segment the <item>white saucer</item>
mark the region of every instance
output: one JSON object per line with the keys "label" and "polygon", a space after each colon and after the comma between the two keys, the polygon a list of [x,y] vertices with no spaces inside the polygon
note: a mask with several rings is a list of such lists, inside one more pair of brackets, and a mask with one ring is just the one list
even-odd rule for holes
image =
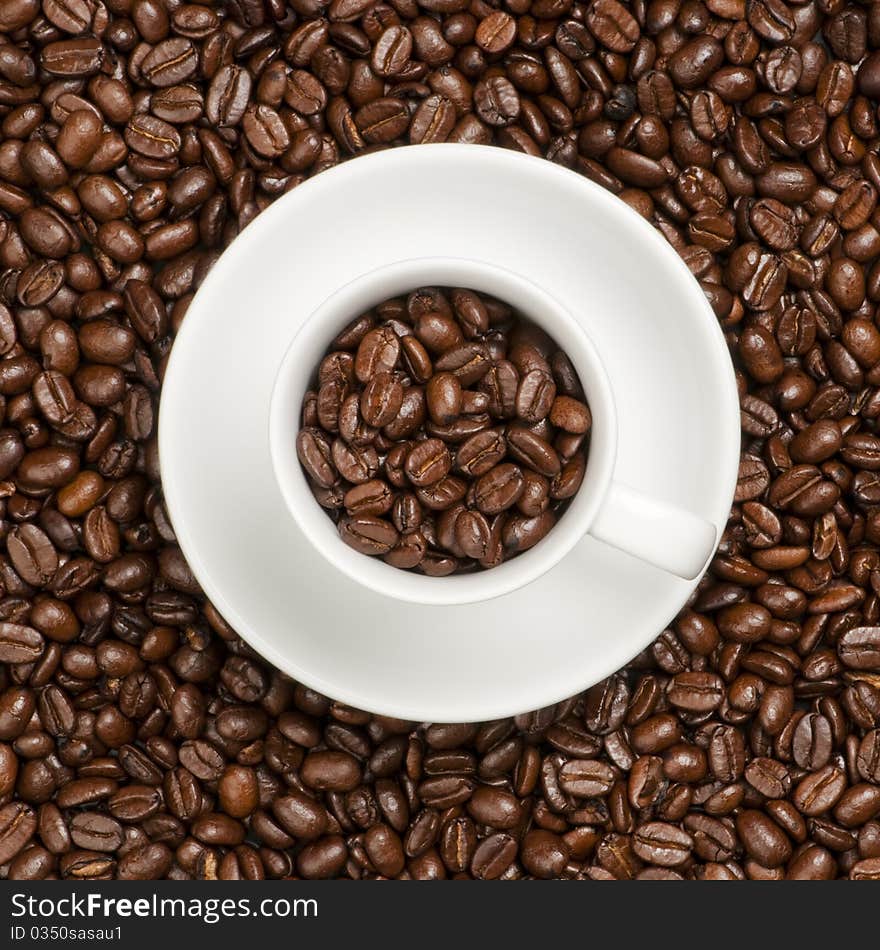
{"label": "white saucer", "polygon": [[268,442],[269,399],[279,364],[299,324],[338,287],[376,267],[416,256],[472,256],[521,273],[549,290],[584,324],[602,356],[615,391],[620,429],[615,479],[701,514],[723,531],[733,496],[739,453],[739,412],[732,367],[724,338],[700,288],[663,238],[626,206],[586,179],[541,159],[481,146],[429,145],[385,151],[347,162],[304,183],[261,214],[226,251],[196,296],[175,342],[162,393],[159,439],[164,491],[181,548],[209,598],[232,626],[266,659],[304,684],[355,707],[419,721],[485,720],[538,708],[572,695],[623,666],[665,628],[695,586],[586,537],[557,567],[526,588],[486,603],[457,607],[416,606],[373,594],[335,571],[311,549],[288,514],[273,475]]}

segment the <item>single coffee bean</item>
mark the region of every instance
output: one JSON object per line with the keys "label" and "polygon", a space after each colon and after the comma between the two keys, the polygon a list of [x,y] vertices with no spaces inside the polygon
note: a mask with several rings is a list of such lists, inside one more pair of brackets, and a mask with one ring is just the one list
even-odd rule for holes
{"label": "single coffee bean", "polygon": [[22,803],[11,802],[0,809],[0,860],[7,863],[22,851],[31,839],[37,828],[37,817],[32,808]]}
{"label": "single coffee bean", "polygon": [[367,424],[378,428],[389,424],[395,419],[402,405],[404,390],[402,383],[396,376],[389,372],[379,372],[374,375],[366,385],[360,399],[360,409],[362,417]]}
{"label": "single coffee bean", "polygon": [[41,529],[30,523],[13,529],[7,537],[7,549],[10,559],[18,572],[25,581],[36,586],[48,584],[58,567],[58,555],[51,541]]}
{"label": "single coffee bean", "polygon": [[474,877],[481,880],[495,880],[502,877],[514,862],[517,850],[516,839],[508,833],[498,833],[485,838],[476,846],[471,861],[470,870]]}
{"label": "single coffee bean", "polygon": [[521,426],[511,426],[507,433],[507,440],[510,454],[519,461],[545,476],[552,477],[559,475],[561,468],[559,457],[551,445],[531,430]]}
{"label": "single coffee bean", "polygon": [[464,555],[479,561],[484,559],[489,555],[491,540],[491,528],[484,514],[479,511],[464,510],[455,520],[455,540]]}
{"label": "single coffee bean", "polygon": [[44,643],[42,635],[34,628],[18,624],[6,622],[0,622],[0,661],[7,663],[32,663],[38,660],[43,653]]}
{"label": "single coffee bean", "polygon": [[372,330],[364,336],[357,349],[354,366],[357,379],[362,383],[366,383],[377,374],[382,372],[389,373],[394,370],[400,354],[400,344],[399,339],[389,327]]}
{"label": "single coffee bean", "polygon": [[300,462],[304,467],[309,475],[317,484],[328,488],[334,484],[338,477],[332,461],[329,440],[316,429],[303,429],[297,437],[297,452]]}
{"label": "single coffee bean", "polygon": [[501,75],[481,81],[474,88],[474,101],[477,114],[488,126],[500,127],[509,125],[516,120],[520,113],[521,107],[521,101],[514,85]]}
{"label": "single coffee bean", "polygon": [[231,64],[225,64],[220,67],[214,75],[208,88],[205,102],[206,114],[212,124],[218,126],[235,126],[241,121],[249,100],[253,81],[251,75],[245,68]]}
{"label": "single coffee bean", "polygon": [[838,653],[845,666],[856,669],[865,670],[875,670],[880,669],[880,627],[857,627],[845,632],[838,642]]}
{"label": "single coffee bean", "polygon": [[458,379],[451,372],[435,374],[428,382],[426,389],[426,399],[428,412],[432,420],[439,425],[446,425],[450,423],[460,414],[462,406],[462,388]]}
{"label": "single coffee bean", "polygon": [[523,865],[529,872],[539,878],[551,878],[560,876],[570,857],[570,848],[563,838],[551,831],[540,829],[533,829],[526,834],[522,842],[520,854]]}
{"label": "single coffee bean", "polygon": [[478,479],[474,486],[474,496],[476,505],[481,512],[490,515],[498,514],[514,505],[523,491],[524,483],[522,471],[517,465],[510,463],[503,463],[496,466]]}
{"label": "single coffee bean", "polygon": [[124,132],[125,141],[129,148],[149,159],[166,160],[174,158],[182,146],[180,135],[174,126],[156,117],[148,115],[135,115],[128,123]]}
{"label": "single coffee bean", "polygon": [[566,395],[558,395],[554,400],[550,410],[549,417],[552,424],[565,431],[577,434],[582,434],[588,432],[592,423],[591,415],[585,403]]}
{"label": "single coffee bean", "polygon": [[687,861],[694,846],[694,842],[690,835],[674,825],[662,822],[648,822],[637,830],[633,838],[633,850],[637,856],[648,862],[664,867],[675,867]]}
{"label": "single coffee bean", "polygon": [[447,475],[451,468],[452,462],[451,456],[447,447],[440,439],[432,438],[419,443],[408,453],[405,465],[405,471],[411,482],[418,487],[426,487],[434,484]]}
{"label": "single coffee bean", "polygon": [[505,457],[507,446],[505,438],[501,433],[494,430],[487,430],[475,434],[466,440],[458,447],[455,458],[455,463],[458,470],[469,477],[478,477],[485,474]]}
{"label": "single coffee bean", "polygon": [[398,533],[391,523],[382,519],[367,515],[358,514],[339,522],[339,535],[348,545],[361,553],[373,556],[388,554],[398,541]]}
{"label": "single coffee bean", "polygon": [[106,852],[114,852],[122,845],[124,838],[122,827],[119,823],[109,816],[93,813],[83,812],[74,816],[71,822],[70,832],[73,843],[79,847],[93,851]]}

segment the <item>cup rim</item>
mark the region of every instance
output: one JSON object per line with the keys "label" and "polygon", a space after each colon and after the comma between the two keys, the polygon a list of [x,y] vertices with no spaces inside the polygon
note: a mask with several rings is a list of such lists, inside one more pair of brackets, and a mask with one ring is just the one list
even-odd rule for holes
{"label": "cup rim", "polygon": [[[354,581],[375,592],[402,601],[431,606],[460,605],[490,600],[531,584],[561,561],[589,531],[609,488],[617,453],[617,419],[612,387],[600,355],[581,322],[549,292],[526,277],[498,265],[471,258],[438,256],[409,258],[391,262],[357,276],[329,294],[302,322],[288,345],[273,383],[269,416],[269,444],[274,476],[291,517],[309,542],[328,563]],[[553,529],[533,548],[490,570],[435,578],[400,569],[355,551],[342,541],[333,522],[315,500],[298,459],[295,444],[299,428],[301,403],[316,368],[334,335],[357,314],[390,297],[424,286],[461,286],[488,293],[514,305],[538,325],[547,330],[572,361],[581,379],[594,420],[584,482]]]}

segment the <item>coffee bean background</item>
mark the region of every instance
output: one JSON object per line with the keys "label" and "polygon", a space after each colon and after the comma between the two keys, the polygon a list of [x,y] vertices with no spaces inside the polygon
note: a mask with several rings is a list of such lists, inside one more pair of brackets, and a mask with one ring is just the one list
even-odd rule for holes
{"label": "coffee bean background", "polygon": [[[764,0],[508,0],[496,8],[483,0],[241,0],[190,5],[173,0],[4,0],[0,6],[0,479],[3,545],[0,566],[0,875],[11,878],[470,877],[691,878],[880,878],[880,331],[879,129],[880,3]],[[255,657],[203,598],[177,547],[161,498],[154,419],[165,358],[195,290],[225,244],[278,195],[341,159],[399,142],[492,142],[546,157],[598,181],[654,223],[682,256],[707,293],[740,367],[743,451],[735,505],[718,555],[687,608],[631,666],[580,696],[537,712],[491,723],[448,725],[401,722],[347,708],[289,681]]]}

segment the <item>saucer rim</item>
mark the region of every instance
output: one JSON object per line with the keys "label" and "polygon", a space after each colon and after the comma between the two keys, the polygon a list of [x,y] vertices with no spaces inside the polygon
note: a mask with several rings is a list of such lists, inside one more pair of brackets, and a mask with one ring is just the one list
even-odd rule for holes
{"label": "saucer rim", "polygon": [[[532,166],[530,172],[556,178],[562,186],[589,194],[595,211],[626,218],[626,225],[645,238],[688,283],[691,298],[697,290],[707,322],[708,336],[715,341],[711,355],[722,370],[715,389],[726,419],[716,421],[719,427],[729,426],[733,438],[723,441],[727,457],[713,467],[718,471],[717,486],[711,494],[725,497],[724,513],[707,519],[715,524],[720,539],[734,495],[739,461],[739,402],[728,346],[714,313],[681,258],[656,230],[628,206],[585,177],[543,159],[488,146],[445,144],[398,147],[347,161],[307,181],[272,204],[231,243],[203,283],[200,290],[220,283],[249,245],[256,243],[263,231],[297,204],[306,189],[313,201],[321,189],[336,189],[345,178],[369,175],[371,165],[407,161],[413,152],[426,161],[445,155],[504,165]],[[621,668],[658,635],[679,611],[703,576],[669,585],[674,607],[658,606],[654,612],[665,619],[646,638],[628,638],[625,650],[608,650],[604,663],[598,661],[586,681],[582,672],[571,677],[577,683],[562,682],[561,668],[524,706],[506,693],[486,703],[471,695],[462,703],[450,702],[445,710],[435,706],[417,707],[368,695],[300,667],[293,656],[282,653],[257,632],[214,582],[199,553],[173,479],[163,480],[170,463],[161,464],[164,498],[179,546],[208,599],[239,636],[267,661],[297,681],[339,701],[380,714],[420,721],[486,721],[553,704],[585,689]],[[192,338],[197,338],[209,316],[195,295],[175,340],[166,369],[160,401],[158,437],[160,459],[174,456],[170,405],[178,401],[182,382],[175,370]],[[445,609],[414,604],[407,609]],[[588,539],[584,539],[565,557],[571,557]],[[504,604],[503,596],[494,602]]]}

